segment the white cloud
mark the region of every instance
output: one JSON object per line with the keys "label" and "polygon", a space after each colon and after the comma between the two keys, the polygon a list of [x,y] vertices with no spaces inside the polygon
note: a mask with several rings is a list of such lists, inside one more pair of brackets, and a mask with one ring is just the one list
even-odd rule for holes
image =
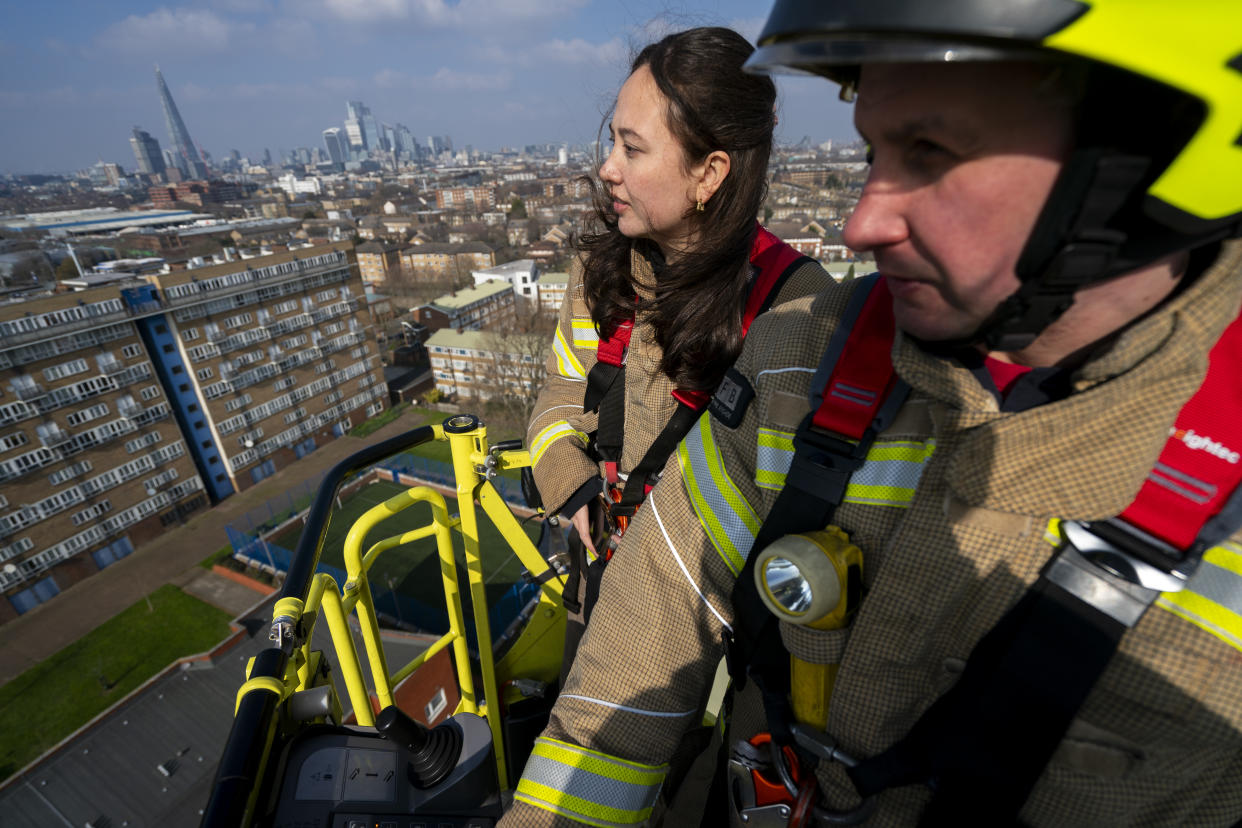
{"label": "white cloud", "polygon": [[149,55],[154,45],[176,48],[179,52],[200,54],[222,52],[228,49],[232,40],[238,33],[251,31],[250,25],[231,23],[209,10],[187,9],[170,9],[162,7],[144,16],[132,15],[106,28],[96,38],[96,43],[104,48],[126,54]]}
{"label": "white cloud", "polygon": [[585,5],[589,0],[460,0],[456,3],[445,0],[313,0],[323,12],[346,22],[364,23],[403,21],[430,26],[476,30],[498,28],[522,22],[556,19]]}
{"label": "white cloud", "polygon": [[512,76],[506,69],[491,74],[462,72],[445,67],[442,67],[430,76],[412,76],[396,70],[388,69],[381,70],[372,79],[375,86],[388,89],[412,89],[422,91],[457,92],[494,92],[507,90],[512,84]]}

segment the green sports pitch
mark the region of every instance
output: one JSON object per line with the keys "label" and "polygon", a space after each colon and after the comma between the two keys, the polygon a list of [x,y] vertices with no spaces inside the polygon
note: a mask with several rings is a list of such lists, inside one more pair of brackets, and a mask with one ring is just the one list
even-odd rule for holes
{"label": "green sports pitch", "polygon": [[[377,557],[368,575],[373,594],[380,594],[391,589],[431,607],[443,607],[444,600],[435,540],[430,537],[385,551]],[[320,562],[344,570],[343,547],[346,535],[357,519],[368,510],[409,488],[392,482],[376,481],[341,500],[341,506],[333,509],[320,558]],[[480,552],[487,589],[488,606],[492,606],[520,577],[523,567],[492,522],[480,508],[476,508],[480,539]],[[363,544],[363,552],[382,539],[430,524],[432,510],[428,503],[417,503],[380,523],[369,532]],[[299,525],[270,540],[293,551],[303,531]],[[461,584],[465,590],[464,549],[460,532],[453,531],[453,542]],[[534,542],[539,535],[539,523],[533,520],[523,524],[523,529]],[[445,496],[446,506],[451,516],[457,511],[457,499]]]}

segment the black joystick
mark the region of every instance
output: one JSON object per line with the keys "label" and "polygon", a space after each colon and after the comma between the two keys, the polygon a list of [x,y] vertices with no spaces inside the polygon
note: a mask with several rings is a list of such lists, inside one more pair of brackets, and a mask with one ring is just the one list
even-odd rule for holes
{"label": "black joystick", "polygon": [[420,789],[428,789],[443,781],[457,765],[462,750],[462,735],[457,726],[450,721],[431,729],[414,720],[393,705],[381,710],[376,719],[376,728],[384,737],[406,747],[411,752],[408,773],[411,784]]}

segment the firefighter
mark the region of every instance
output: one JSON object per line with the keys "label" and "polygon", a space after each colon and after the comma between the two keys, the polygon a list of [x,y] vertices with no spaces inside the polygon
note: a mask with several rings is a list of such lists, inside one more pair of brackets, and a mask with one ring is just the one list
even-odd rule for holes
{"label": "firefighter", "polygon": [[[1242,367],[1242,63],[1242,11],[1232,4],[1041,0],[777,0],[749,67],[821,73],[855,101],[855,123],[869,146],[870,173],[843,237],[856,252],[873,254],[880,278],[867,277],[760,317],[711,406],[684,440],[622,542],[565,688],[525,770],[505,825],[636,825],[647,821],[683,731],[698,722],[717,661],[727,652],[735,682],[724,785],[713,791],[707,824],[830,824],[1233,825],[1242,818],[1242,404],[1236,379]],[[798,592],[756,565],[786,538],[830,525],[862,553],[853,623],[824,630],[785,616],[765,631],[749,594],[798,610]],[[834,667],[835,681],[823,725],[798,720],[779,668],[791,658]],[[790,795],[772,800],[757,795],[764,779]]]}
{"label": "firefighter", "polygon": [[547,367],[547,381],[536,402],[528,431],[535,481],[547,512],[571,519],[571,576],[565,590],[571,621],[566,640],[566,670],[589,608],[587,572],[594,587],[610,535],[624,526],[735,356],[754,313],[775,303],[817,292],[831,282],[823,268],[757,227],[755,219],[763,202],[774,124],[775,87],[770,79],[741,71],[754,48],[733,30],[708,26],[672,34],[640,51],[619,93],[607,127],[612,146],[594,181],[595,228],[579,242],[582,255],[574,264]]}

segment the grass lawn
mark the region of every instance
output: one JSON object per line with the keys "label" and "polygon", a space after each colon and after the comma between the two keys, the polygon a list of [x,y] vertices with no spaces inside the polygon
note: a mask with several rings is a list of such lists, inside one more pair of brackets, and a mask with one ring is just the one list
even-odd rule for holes
{"label": "grass lawn", "polygon": [[208,650],[229,635],[229,615],[167,584],[77,641],[0,687],[0,777],[5,779],[180,657]]}
{"label": "grass lawn", "polygon": [[[431,607],[443,607],[444,601],[434,538],[428,538],[388,550],[379,556],[370,570],[369,579],[374,593],[387,591],[390,587]],[[378,482],[364,488],[343,503],[343,509],[334,509],[321,557],[323,563],[344,569],[343,543],[350,526],[369,508],[404,490],[403,486],[389,482]],[[478,509],[481,552],[489,606],[493,605],[521,575],[522,567],[493,524],[482,511]],[[372,530],[363,545],[363,551],[384,538],[429,524],[431,520],[431,506],[425,503],[418,503],[383,522]],[[303,528],[299,525],[272,540],[289,549],[294,550]],[[453,537],[460,578],[465,589],[464,549],[460,534],[454,532]],[[538,537],[538,523],[528,522],[523,528],[532,540]],[[457,508],[455,499],[446,497],[447,508],[452,515]]]}
{"label": "grass lawn", "polygon": [[383,411],[379,414],[364,421],[350,430],[347,434],[354,437],[366,437],[383,426],[401,416],[404,411],[410,407],[410,403],[401,403]]}

